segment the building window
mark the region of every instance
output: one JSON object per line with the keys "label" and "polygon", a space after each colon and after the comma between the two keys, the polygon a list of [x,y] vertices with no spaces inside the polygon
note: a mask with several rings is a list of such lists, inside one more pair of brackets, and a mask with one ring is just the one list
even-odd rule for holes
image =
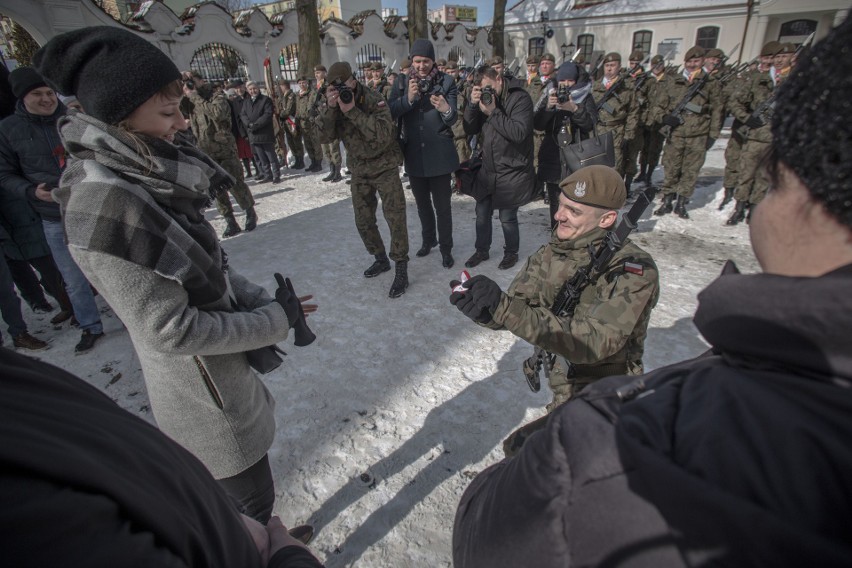
{"label": "building window", "polygon": [[719,27],[713,26],[698,28],[696,36],[696,45],[705,49],[716,48],[719,35]]}
{"label": "building window", "polygon": [[545,44],[545,38],[541,37],[534,37],[529,40],[528,45],[528,56],[533,57],[540,57],[544,54]]}
{"label": "building window", "polygon": [[633,37],[632,50],[641,50],[645,56],[649,55],[651,53],[652,39],[652,32],[645,30],[634,32]]}
{"label": "building window", "polygon": [[580,56],[582,56],[586,62],[591,62],[592,54],[594,50],[594,35],[590,34],[584,34],[577,37],[577,48],[580,49]]}
{"label": "building window", "polygon": [[817,22],[813,20],[800,19],[802,20],[795,20],[782,24],[780,28],[779,39],[780,42],[791,42],[797,44],[801,44],[810,34],[815,32],[817,28]]}

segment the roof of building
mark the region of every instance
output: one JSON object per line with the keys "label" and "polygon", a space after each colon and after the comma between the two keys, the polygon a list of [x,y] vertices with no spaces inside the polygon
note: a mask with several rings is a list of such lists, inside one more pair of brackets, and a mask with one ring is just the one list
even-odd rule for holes
{"label": "roof of building", "polygon": [[538,22],[542,11],[547,11],[551,21],[570,19],[578,19],[611,15],[638,14],[731,6],[747,6],[747,0],[520,0],[506,10],[505,25]]}

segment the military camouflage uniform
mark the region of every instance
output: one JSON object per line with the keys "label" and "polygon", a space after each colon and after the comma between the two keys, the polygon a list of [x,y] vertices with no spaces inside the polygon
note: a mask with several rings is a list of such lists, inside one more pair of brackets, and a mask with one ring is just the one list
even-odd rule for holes
{"label": "military camouflage uniform", "polygon": [[[549,244],[542,247],[529,258],[501,299],[490,323],[485,326],[496,330],[505,329],[532,344],[559,356],[550,376],[550,386],[554,396],[547,408],[551,411],[590,383],[605,376],[624,374],[638,375],[643,373],[642,358],[651,312],[658,299],[659,285],[656,266],[650,255],[629,240],[615,255],[606,273],[583,291],[573,317],[559,318],[550,309],[561,286],[590,261],[589,245],[598,246],[606,234],[605,229],[595,229],[573,240],[560,240],[554,233]],[[640,274],[625,271],[625,261],[639,266]],[[562,357],[573,363],[573,375],[568,377]]]}
{"label": "military camouflage uniform", "polygon": [[318,131],[315,125],[313,115],[312,117],[313,106],[317,96],[317,91],[309,87],[305,93],[300,92],[297,97],[296,104],[296,113],[298,130],[302,133],[302,140],[304,144],[304,149],[312,163],[319,164],[322,162],[322,150],[319,139]]}
{"label": "military camouflage uniform", "polygon": [[[525,88],[530,95],[533,105],[537,105],[539,103],[544,87],[540,75],[536,74],[532,79],[527,79]],[[534,156],[534,167],[538,172],[538,160],[540,147],[544,138],[545,134],[543,131],[534,130],[533,134]]]}
{"label": "military camouflage uniform", "polygon": [[649,85],[648,94],[647,112],[645,116],[642,152],[640,156],[640,177],[643,173],[650,184],[654,169],[658,164],[663,148],[665,138],[660,132],[662,125],[661,121],[663,116],[662,105],[657,102],[659,97],[665,94],[670,77],[665,72],[658,77],[652,76],[646,80]]}
{"label": "military camouflage uniform", "polygon": [[632,180],[638,174],[638,156],[645,143],[645,132],[648,127],[649,105],[649,93],[653,79],[639,66],[635,72],[627,74],[625,78],[629,87],[634,91],[635,103],[637,118],[637,126],[635,130],[635,134],[627,146],[624,167],[624,174],[626,179]]}
{"label": "military camouflage uniform", "polygon": [[322,140],[342,139],[347,151],[347,166],[352,173],[351,190],[356,226],[368,252],[374,256],[385,253],[385,247],[376,223],[377,193],[382,201],[382,210],[391,232],[391,249],[388,256],[396,262],[407,262],[409,250],[405,199],[397,168],[403,163],[403,156],[396,138],[396,127],[386,102],[378,93],[358,83],[354,91],[355,107],[345,114],[338,108],[323,107],[317,120]]}
{"label": "military camouflage uniform", "polygon": [[[731,135],[726,148],[725,155],[725,161],[726,163],[723,180],[723,187],[733,192],[737,186],[739,175],[739,164],[742,148],[744,141],[742,137],[739,133],[742,123],[735,116],[731,128]],[[734,98],[739,90],[747,83],[750,72],[740,77],[733,77],[725,84],[723,84],[722,91],[725,115],[731,111],[731,107]]]}
{"label": "military camouflage uniform", "polygon": [[467,136],[464,130],[463,123],[463,118],[464,110],[468,103],[469,92],[465,88],[465,86],[461,80],[456,80],[457,94],[457,106],[458,116],[456,122],[452,128],[454,143],[458,156],[459,162],[463,162],[469,159],[471,155],[471,151]]}
{"label": "military camouflage uniform", "polygon": [[294,133],[288,122],[288,118],[296,116],[297,97],[296,93],[291,90],[284,94],[280,94],[276,100],[276,110],[278,114],[280,127],[284,130],[287,145],[297,161],[303,158],[304,150],[301,139],[302,135],[297,126]]}
{"label": "military camouflage uniform", "polygon": [[[690,102],[698,112],[685,110],[681,116],[684,123],[674,129],[666,144],[662,159],[665,172],[665,181],[662,191],[664,195],[675,194],[687,198],[692,197],[700,170],[706,158],[708,139],[717,139],[720,134],[722,122],[722,106],[720,84],[711,77]],[[691,84],[683,74],[679,74],[666,84],[666,88],[658,90],[657,104],[661,105],[660,113],[664,115],[671,113],[686,94]],[[697,82],[705,73],[702,69],[692,80]]]}
{"label": "military camouflage uniform", "polygon": [[[340,139],[337,137],[329,139],[326,139],[320,136],[320,143],[323,157],[330,163],[332,170],[335,166],[339,168],[342,164],[342,159],[340,153]],[[323,85],[318,83],[317,88],[318,90],[322,89]],[[376,91],[365,86],[365,89]]]}
{"label": "military camouflage uniform", "polygon": [[[212,88],[206,84],[200,87],[201,93],[194,91],[187,98],[189,102],[191,127],[199,148],[213,159],[235,179],[235,183],[230,190],[240,207],[246,212],[256,203],[244,180],[242,167],[237,156],[236,141],[232,132],[232,112],[230,103],[222,91],[212,95]],[[218,212],[223,216],[233,216],[233,208],[227,192],[220,192],[216,199]]]}
{"label": "military camouflage uniform", "polygon": [[[598,136],[612,130],[616,162],[615,168],[623,177],[625,173],[625,162],[624,141],[635,138],[638,126],[639,114],[635,94],[632,88],[627,82],[622,80],[614,88],[618,91],[611,95],[599,112],[596,130]],[[596,104],[600,104],[609,89],[602,77],[594,83],[592,94]],[[608,84],[613,85],[617,78]]]}

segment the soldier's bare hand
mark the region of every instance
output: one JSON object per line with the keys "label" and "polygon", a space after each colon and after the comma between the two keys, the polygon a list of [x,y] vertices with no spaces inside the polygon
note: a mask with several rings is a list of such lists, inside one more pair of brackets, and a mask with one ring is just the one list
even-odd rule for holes
{"label": "soldier's bare hand", "polygon": [[349,103],[345,103],[344,101],[338,99],[338,106],[343,113],[348,113],[351,109],[355,107],[354,96],[353,98]]}
{"label": "soldier's bare hand", "polygon": [[325,96],[328,107],[332,108],[336,108],[338,105],[339,97],[339,93],[335,87],[329,86],[326,90]]}
{"label": "soldier's bare hand", "polygon": [[479,103],[479,107],[482,112],[489,117],[496,108],[496,96],[492,98],[491,104],[485,105],[480,99]]}
{"label": "soldier's bare hand", "polygon": [[471,103],[476,104],[480,103],[481,91],[482,93],[481,88],[480,86],[474,86],[471,91]]}
{"label": "soldier's bare hand", "polygon": [[548,108],[553,109],[557,107],[558,105],[558,100],[557,96],[555,92],[552,92],[548,97]]}

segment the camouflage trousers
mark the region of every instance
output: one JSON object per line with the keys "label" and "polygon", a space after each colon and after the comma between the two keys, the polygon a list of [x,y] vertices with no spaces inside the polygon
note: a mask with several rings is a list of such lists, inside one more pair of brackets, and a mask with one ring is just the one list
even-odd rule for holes
{"label": "camouflage trousers", "polygon": [[638,156],[644,145],[644,137],[645,135],[644,128],[637,128],[635,137],[627,144],[626,153],[624,160],[624,175],[629,178],[634,178],[637,174],[639,170],[637,165],[638,161]]}
{"label": "camouflage trousers", "polygon": [[328,163],[338,166],[342,166],[340,150],[340,140],[335,138],[331,143],[325,144],[321,144],[323,156],[330,162]]}
{"label": "camouflage trousers", "polygon": [[469,145],[466,137],[453,139],[457,153],[460,163],[469,159],[471,155],[470,145]]}
{"label": "camouflage trousers", "polygon": [[[226,157],[220,157],[210,156],[235,179],[235,184],[229,191],[234,197],[241,208],[245,211],[254,206],[255,202],[250,190],[244,180],[243,169],[235,153]],[[220,192],[216,199],[217,209],[222,216],[233,215],[233,209],[228,192]]]}
{"label": "camouflage trousers", "polygon": [[724,156],[726,164],[724,172],[723,183],[723,188],[733,189],[737,187],[739,176],[739,165],[741,153],[743,145],[743,138],[735,131],[743,124],[736,120],[734,120],[731,130],[731,135],[728,141]]}
{"label": "camouflage trousers", "polygon": [[302,133],[298,129],[295,135],[291,132],[289,128],[284,128],[285,134],[286,142],[290,151],[295,157],[297,161],[304,158],[304,149],[302,141]]}
{"label": "camouflage trousers", "polygon": [[596,131],[598,136],[610,131],[611,131],[613,136],[613,140],[615,159],[615,165],[614,167],[620,175],[624,176],[625,158],[623,150],[624,142],[625,124],[606,126],[599,124]]}
{"label": "camouflage trousers", "polygon": [[768,189],[768,182],[764,175],[759,169],[761,159],[772,143],[755,140],[747,140],[742,149],[739,162],[739,175],[733,197],[738,201],[742,201],[754,205],[762,201]]}
{"label": "camouflage trousers", "polygon": [[674,135],[667,141],[663,155],[662,162],[665,172],[665,179],[662,192],[664,195],[673,194],[681,195],[688,198],[693,195],[700,170],[704,163],[706,156],[707,136],[686,137]]}
{"label": "camouflage trousers", "polygon": [[663,149],[665,138],[659,131],[661,125],[655,124],[644,128],[643,139],[643,144],[639,160],[642,171],[646,172],[649,176],[657,166]]}
{"label": "camouflage trousers", "polygon": [[371,178],[353,174],[351,184],[351,191],[356,227],[368,252],[373,256],[385,253],[385,247],[377,226],[376,212],[378,203],[377,195],[381,198],[383,214],[390,230],[391,242],[389,257],[396,262],[408,261],[409,244],[406,217],[406,202],[399,176],[398,169],[394,167]]}
{"label": "camouflage trousers", "polygon": [[318,134],[314,127],[310,123],[306,123],[307,128],[302,131],[302,140],[304,144],[304,149],[312,163],[321,163],[323,155],[322,146],[319,141]]}
{"label": "camouflage trousers", "polygon": [[538,158],[541,145],[545,137],[545,133],[540,131],[535,131],[534,129],[533,135],[534,157],[534,167],[535,171],[538,171]]}

